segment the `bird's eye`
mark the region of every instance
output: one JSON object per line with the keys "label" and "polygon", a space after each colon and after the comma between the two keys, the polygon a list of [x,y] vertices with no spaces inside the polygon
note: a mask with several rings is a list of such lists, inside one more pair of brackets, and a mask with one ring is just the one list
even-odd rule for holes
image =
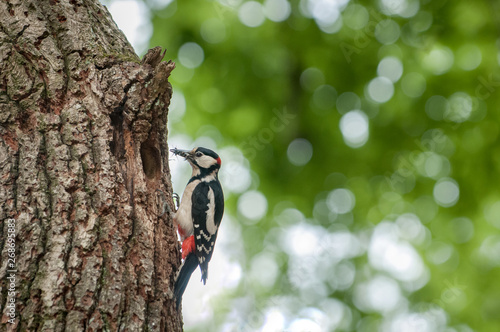
{"label": "bird's eye", "polygon": [[201,157],[202,155],[202,153],[201,152],[197,152],[196,155],[196,157]]}

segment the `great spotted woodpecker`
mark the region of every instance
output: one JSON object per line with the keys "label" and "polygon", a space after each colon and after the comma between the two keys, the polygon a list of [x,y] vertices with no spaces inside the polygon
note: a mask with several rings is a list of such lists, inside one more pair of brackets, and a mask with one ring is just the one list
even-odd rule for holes
{"label": "great spotted woodpecker", "polygon": [[176,155],[184,157],[190,164],[192,168],[192,175],[183,193],[179,207],[174,217],[174,222],[177,226],[182,243],[182,257],[183,261],[175,281],[174,292],[178,309],[190,278],[196,267],[200,266],[202,280],[205,285],[208,274],[208,264],[212,256],[219,226],[223,215],[224,207],[224,198],[222,188],[218,178],[218,172],[221,166],[221,158],[213,151],[202,147],[198,147],[190,151],[186,150],[173,149],[169,150]]}

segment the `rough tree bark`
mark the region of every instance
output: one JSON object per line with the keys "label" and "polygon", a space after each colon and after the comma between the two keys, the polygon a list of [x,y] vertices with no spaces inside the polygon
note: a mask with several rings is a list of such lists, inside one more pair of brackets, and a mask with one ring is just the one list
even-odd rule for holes
{"label": "rough tree bark", "polygon": [[[181,259],[170,212],[173,208],[166,134],[167,110],[172,92],[168,78],[175,64],[161,61],[164,55],[159,48],[151,50],[141,63],[104,6],[96,0],[5,0],[0,2],[0,282],[1,331],[182,331],[182,323],[172,298],[173,278]],[[10,323],[8,303],[11,270],[16,270],[15,319]],[[8,239],[10,218],[15,220],[15,266],[7,266],[10,243]]]}

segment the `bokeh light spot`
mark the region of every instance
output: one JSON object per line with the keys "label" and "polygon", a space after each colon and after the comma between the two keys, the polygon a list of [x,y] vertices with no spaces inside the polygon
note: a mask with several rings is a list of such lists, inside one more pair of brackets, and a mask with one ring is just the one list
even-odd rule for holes
{"label": "bokeh light spot", "polygon": [[396,309],[401,299],[401,292],[399,286],[396,281],[385,276],[378,275],[367,282],[359,284],[355,289],[353,299],[356,306],[361,310],[365,312],[374,312],[387,313]]}
{"label": "bokeh light spot", "polygon": [[391,99],[394,93],[394,87],[392,81],[385,77],[375,77],[368,85],[367,90],[367,94],[370,99],[378,103],[384,103]]}
{"label": "bokeh light spot", "polygon": [[438,205],[445,207],[449,207],[454,206],[457,202],[459,198],[459,194],[460,192],[459,187],[455,180],[448,178],[443,178],[438,181],[434,186],[433,195],[435,200]]}
{"label": "bokeh light spot", "polygon": [[[427,313],[423,314],[417,313],[402,313],[395,316],[388,327],[386,332],[433,332],[437,331],[434,324]],[[452,330],[450,332],[454,331],[456,330]]]}
{"label": "bokeh light spot", "polygon": [[411,227],[423,231],[415,222],[415,217],[405,216],[406,221],[400,220],[398,225],[385,221],[376,226],[371,239],[368,252],[369,261],[371,265],[380,270],[386,271],[399,280],[404,281],[416,281],[421,277],[424,271],[423,261],[415,249],[406,241],[399,238],[400,234],[408,237],[408,223],[411,223]]}
{"label": "bokeh light spot", "polygon": [[353,193],[348,189],[340,188],[342,189],[336,189],[332,191],[328,194],[327,200],[327,204],[330,209],[334,212],[338,214],[344,214],[350,212],[354,208],[355,204],[355,197]]}
{"label": "bokeh light spot", "polygon": [[407,213],[400,216],[396,219],[396,224],[398,227],[399,233],[403,239],[414,241],[418,243],[422,242],[422,237],[425,236],[425,231],[423,226],[418,217],[414,214],[410,213]]}
{"label": "bokeh light spot", "polygon": [[318,229],[307,224],[302,223],[286,228],[288,229],[283,230],[281,238],[281,245],[285,252],[290,255],[302,257],[309,256],[317,253],[317,248],[319,244],[321,233]]}
{"label": "bokeh light spot", "polygon": [[355,93],[351,92],[343,92],[338,98],[336,102],[337,109],[340,114],[344,114],[348,112],[349,111],[359,109],[361,108],[361,101],[359,97]]}
{"label": "bokeh light spot", "polygon": [[339,124],[343,137],[345,143],[350,147],[354,148],[358,148],[364,145],[368,141],[369,135],[369,125],[368,118],[365,113],[359,110],[353,110],[343,115],[341,119]]}
{"label": "bokeh light spot", "polygon": [[351,287],[354,282],[356,274],[356,269],[354,265],[349,261],[343,261],[336,265],[333,272],[330,276],[331,276],[328,281],[332,289],[341,291],[346,290]]}
{"label": "bokeh light spot", "polygon": [[292,321],[292,322],[286,330],[286,331],[295,332],[307,331],[310,332],[322,332],[323,330],[317,323],[312,320],[308,319],[296,319]]}
{"label": "bokeh light spot", "polygon": [[302,88],[308,91],[313,91],[317,88],[324,83],[324,76],[322,72],[322,71],[317,68],[311,67],[309,67],[303,71],[300,77],[300,81]]}
{"label": "bokeh light spot", "polygon": [[240,7],[238,11],[238,16],[241,22],[245,25],[249,27],[257,27],[264,23],[265,18],[262,6],[259,2],[253,1],[248,1],[243,3]]}
{"label": "bokeh light spot", "polygon": [[313,153],[313,148],[311,143],[307,140],[302,138],[298,138],[291,142],[288,147],[287,151],[287,155],[290,162],[294,165],[298,166],[302,166],[308,163],[312,157]]}
{"label": "bokeh light spot", "polygon": [[415,17],[411,19],[410,24],[411,27],[413,31],[418,32],[423,32],[427,30],[431,27],[433,21],[433,17],[431,13],[424,11],[419,11]]}
{"label": "bokeh light spot", "polygon": [[291,8],[290,3],[286,0],[266,0],[264,3],[264,13],[269,20],[276,22],[280,22],[286,20],[289,16],[291,12]]}
{"label": "bokeh light spot", "polygon": [[236,193],[241,193],[245,191],[250,187],[251,183],[251,177],[249,169],[239,162],[235,161],[230,161],[225,163],[220,175],[223,186],[225,190]]}
{"label": "bokeh light spot", "polygon": [[378,41],[382,44],[387,45],[395,43],[399,39],[400,33],[400,28],[397,22],[390,19],[386,19],[379,22],[375,29],[375,36]]}
{"label": "bokeh light spot", "polygon": [[276,258],[271,254],[265,252],[260,254],[253,257],[251,264],[251,270],[250,268],[251,277],[255,280],[262,286],[267,288],[271,288],[274,284],[276,280],[278,273],[278,267],[276,263]]}
{"label": "bokeh light spot", "polygon": [[483,240],[479,249],[479,254],[486,266],[493,267],[500,266],[500,255],[497,254],[500,252],[500,235],[490,235]]}
{"label": "bokeh light spot", "polygon": [[337,32],[342,28],[343,24],[342,20],[342,16],[339,16],[336,21],[335,21],[332,23],[326,23],[319,21],[317,21],[318,26],[320,29],[322,31],[329,34],[333,34]]}
{"label": "bokeh light spot", "polygon": [[449,174],[451,167],[449,160],[447,158],[432,152],[428,152],[426,156],[425,164],[424,165],[425,175],[431,178],[435,178],[439,176],[445,176]]}
{"label": "bokeh light spot", "polygon": [[248,191],[239,197],[238,202],[238,212],[248,220],[247,224],[253,224],[257,222],[264,217],[267,211],[268,205],[266,197],[260,192],[256,191]]}
{"label": "bokeh light spot", "polygon": [[308,0],[308,10],[316,21],[320,26],[325,26],[332,25],[339,19],[340,15],[340,9],[346,5],[350,0]]}
{"label": "bokeh light spot", "polygon": [[454,55],[452,51],[447,47],[442,46],[438,46],[433,48],[430,52],[425,55],[422,60],[422,66],[428,70],[435,75],[441,75],[449,71],[452,66],[454,62]]}
{"label": "bokeh light spot", "polygon": [[369,14],[367,10],[364,6],[357,4],[351,4],[344,10],[343,14],[343,18],[344,24],[350,28],[355,30],[359,30],[366,26],[368,22],[369,18]]}
{"label": "bokeh light spot", "polygon": [[285,318],[281,312],[277,309],[271,309],[266,315],[265,323],[264,324],[261,330],[263,332],[272,332],[284,330]]}
{"label": "bokeh light spot", "polygon": [[393,16],[396,15],[407,18],[414,16],[419,10],[420,6],[420,2],[417,0],[381,0],[381,11],[387,15]]}
{"label": "bokeh light spot", "polygon": [[[298,210],[294,208],[287,208],[280,212],[275,211],[278,210],[278,206],[276,206],[274,211],[276,223],[284,227],[284,226],[288,226],[294,224],[300,223],[305,221],[305,218],[303,214]],[[287,203],[289,202],[285,202],[283,203]]]}
{"label": "bokeh light spot", "polygon": [[184,43],[180,48],[178,52],[178,57],[181,64],[186,67],[191,69],[200,66],[204,59],[204,53],[202,47],[197,44],[193,42]]}
{"label": "bokeh light spot", "polygon": [[444,117],[446,120],[458,123],[461,123],[467,120],[470,116],[472,112],[473,108],[473,102],[471,97],[467,94],[463,92],[458,92],[449,97],[449,108],[447,108],[447,112],[445,112]]}
{"label": "bokeh light spot", "polygon": [[402,75],[403,71],[403,67],[402,63],[399,59],[395,57],[389,56],[381,60],[378,66],[377,70],[377,74],[380,76],[385,77],[389,79],[394,83],[398,81]]}

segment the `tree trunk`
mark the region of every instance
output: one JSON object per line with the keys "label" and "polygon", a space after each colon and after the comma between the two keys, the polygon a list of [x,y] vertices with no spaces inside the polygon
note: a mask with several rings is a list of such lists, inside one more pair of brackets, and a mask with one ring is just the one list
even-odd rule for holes
{"label": "tree trunk", "polygon": [[152,49],[141,62],[104,7],[95,0],[10,0],[0,2],[0,283],[1,331],[182,331],[182,322],[172,297],[173,278],[181,259],[171,213],[173,209],[166,134],[167,110],[172,92],[168,78],[175,65],[170,62],[160,62],[164,55],[159,48]]}

